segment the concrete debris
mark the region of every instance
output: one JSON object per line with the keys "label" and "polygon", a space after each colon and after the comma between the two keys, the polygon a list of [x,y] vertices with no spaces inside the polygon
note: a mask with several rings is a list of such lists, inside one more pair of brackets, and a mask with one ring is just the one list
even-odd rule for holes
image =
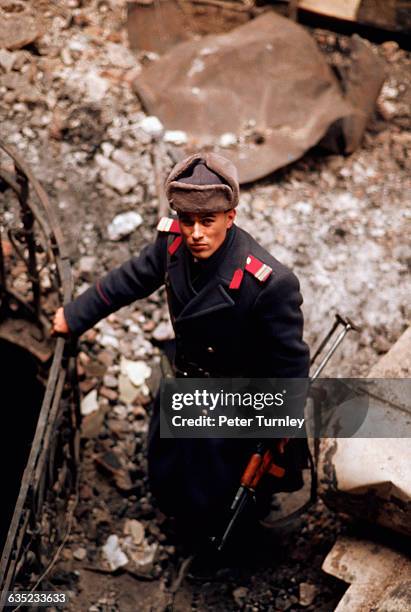
{"label": "concrete debris", "polygon": [[112,159],[124,168],[126,171],[135,170],[140,160],[132,153],[124,149],[120,148],[113,151],[112,155]]}
{"label": "concrete debris", "polygon": [[116,241],[121,239],[127,236],[140,226],[143,220],[140,214],[134,211],[129,211],[129,212],[120,214],[115,217],[107,229],[109,240]]}
{"label": "concrete debris", "polygon": [[8,51],[4,49],[0,49],[0,67],[4,69],[6,73],[11,71],[15,62],[17,58],[16,54]]}
{"label": "concrete debris", "polygon": [[110,64],[116,67],[123,69],[130,69],[136,67],[136,59],[129,49],[121,44],[109,42],[105,49],[107,60]]}
{"label": "concrete debris", "polygon": [[88,281],[92,281],[93,274],[96,270],[96,264],[97,260],[95,256],[87,256],[87,255],[80,258],[78,264],[80,274],[84,280]]}
{"label": "concrete debris", "polygon": [[139,123],[139,127],[145,132],[150,135],[154,137],[159,137],[163,133],[164,129],[163,125],[159,119],[155,116],[147,116]]}
{"label": "concrete debris", "polygon": [[318,592],[317,587],[313,584],[305,582],[301,582],[299,586],[299,604],[304,607],[310,606],[314,601]]}
{"label": "concrete debris", "polygon": [[157,341],[161,342],[175,338],[174,337],[174,331],[172,326],[171,321],[161,321],[158,325],[154,330],[152,334],[153,338]]}
{"label": "concrete debris", "polygon": [[114,389],[106,387],[104,385],[100,387],[99,391],[99,395],[104,398],[108,399],[109,401],[114,402],[118,399],[118,393]]}
{"label": "concrete debris", "polygon": [[[98,156],[96,159],[102,167],[100,174],[102,181],[109,187],[115,190],[120,194],[124,195],[130,192],[138,183],[138,179],[130,173],[125,172],[121,166],[114,162],[113,162],[102,156]],[[113,230],[114,236],[116,233],[115,228]],[[136,215],[139,213],[133,213]],[[118,237],[113,239],[119,239]]]}
{"label": "concrete debris", "polygon": [[87,556],[87,550],[81,546],[73,551],[73,558],[79,561],[83,561]]}
{"label": "concrete debris", "polygon": [[23,2],[19,0],[1,0],[0,5],[0,48],[11,50],[20,49],[38,40],[43,35],[43,26],[35,9],[29,2]]}
{"label": "concrete debris", "polygon": [[102,429],[104,420],[104,413],[100,408],[87,415],[83,417],[81,425],[81,437],[84,438],[91,439],[97,437]]}
{"label": "concrete debris", "polygon": [[164,142],[170,143],[178,146],[182,145],[187,144],[188,138],[186,132],[179,130],[166,130],[163,137]]}
{"label": "concrete debris", "polygon": [[118,387],[119,391],[119,400],[123,402],[124,404],[128,405],[133,403],[137,395],[138,391],[136,387],[132,383],[127,375],[120,374],[119,379],[119,383]]}
{"label": "concrete debris", "polygon": [[249,592],[249,589],[245,587],[236,587],[238,588],[234,589],[232,595],[235,602],[237,606],[241,608],[244,604],[246,599]]}
{"label": "concrete debris", "polygon": [[144,525],[141,522],[134,519],[126,519],[124,526],[123,531],[126,536],[130,536],[134,545],[139,545],[143,542],[145,533]]}
{"label": "concrete debris", "polygon": [[114,451],[108,451],[102,454],[96,455],[94,460],[97,466],[106,474],[112,478],[116,486],[120,491],[127,492],[131,490],[134,486],[130,476],[129,470],[125,466],[125,458],[121,453],[121,449],[116,452]]}
{"label": "concrete debris", "polygon": [[237,137],[234,133],[230,133],[229,132],[222,134],[220,138],[219,139],[219,145],[223,148],[228,148],[233,146],[237,144]]}
{"label": "concrete debris", "polygon": [[115,376],[108,374],[104,376],[103,380],[103,384],[110,389],[116,389],[118,386],[118,380]]}
{"label": "concrete debris", "polygon": [[120,567],[128,565],[127,569],[141,573],[149,573],[152,569],[156,554],[158,550],[158,542],[150,543],[144,538],[144,526],[138,521],[132,519],[125,522],[124,531],[125,536],[121,538],[114,534],[110,535],[102,549],[103,555],[111,570],[114,571]]}
{"label": "concrete debris", "polygon": [[128,557],[121,548],[119,539],[117,535],[113,534],[108,537],[105,545],[102,548],[103,555],[109,566],[112,572],[127,564],[128,562]]}
{"label": "concrete debris", "polygon": [[158,543],[154,542],[150,544],[145,540],[138,546],[135,546],[130,536],[124,539],[124,547],[131,561],[131,570],[133,565],[138,572],[144,573],[148,573],[152,570],[155,558],[158,548]]}
{"label": "concrete debris", "polygon": [[100,334],[97,339],[100,345],[105,348],[119,349],[120,344],[119,341],[115,335],[107,334]]}
{"label": "concrete debris", "polygon": [[127,376],[132,384],[136,387],[142,386],[146,379],[150,378],[151,372],[151,368],[143,361],[138,361],[134,362],[123,357],[121,357],[120,364],[120,371],[123,376]]}
{"label": "concrete debris", "polygon": [[323,570],[332,575],[351,584],[333,612],[361,612],[367,610],[372,610],[376,612],[408,612],[411,608],[411,562],[407,556],[372,541],[367,541],[346,537],[340,537],[323,563]]}
{"label": "concrete debris", "polygon": [[83,78],[84,79],[82,84],[85,88],[86,95],[88,99],[92,102],[101,102],[105,97],[109,88],[109,81],[101,76],[93,70],[89,70],[91,71],[86,72]]}
{"label": "concrete debris", "polygon": [[81,413],[84,417],[98,410],[99,407],[97,399],[97,391],[98,390],[94,389],[85,396],[81,402]]}

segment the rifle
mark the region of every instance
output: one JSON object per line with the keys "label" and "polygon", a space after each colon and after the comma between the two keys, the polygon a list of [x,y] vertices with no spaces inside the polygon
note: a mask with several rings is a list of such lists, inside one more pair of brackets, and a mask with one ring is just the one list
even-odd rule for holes
{"label": "rifle", "polygon": [[[285,469],[275,464],[273,453],[264,442],[259,442],[255,452],[251,457],[242,476],[239,487],[230,508],[232,515],[222,536],[218,541],[216,537],[211,539],[221,553],[235,525],[249,500],[254,498],[256,488],[264,475],[269,474],[277,478],[282,478],[285,474]],[[340,326],[343,328],[339,333],[309,380],[310,385],[316,380],[336,350],[350,330],[360,331],[359,327],[354,324],[349,318],[345,318],[337,313],[335,317],[335,322],[328,333],[320,344],[310,362],[311,367],[333,337]],[[309,502],[291,514],[298,515],[305,511],[315,498],[316,482],[314,464],[310,455],[312,478],[311,494]],[[283,454],[288,438],[278,439],[276,449],[279,454]]]}

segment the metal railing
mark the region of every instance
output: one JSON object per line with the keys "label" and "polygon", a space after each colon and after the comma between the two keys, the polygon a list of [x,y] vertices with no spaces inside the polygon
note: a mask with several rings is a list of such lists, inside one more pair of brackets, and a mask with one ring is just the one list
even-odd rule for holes
{"label": "metal railing", "polygon": [[[27,165],[13,149],[0,141],[0,201],[5,200],[0,212],[0,339],[8,323],[19,320],[20,325],[16,332],[12,325],[7,328],[6,339],[22,346],[21,321],[37,331],[36,341],[49,347],[49,360],[44,350],[42,366],[47,375],[44,395],[30,452],[23,475],[19,492],[0,561],[0,591],[6,591],[19,586],[27,590],[36,588],[47,571],[47,565],[67,536],[67,517],[77,493],[79,457],[79,408],[74,353],[63,338],[50,340],[50,316],[55,305],[70,300],[72,288],[70,265],[60,228],[46,193]],[[23,278],[23,291],[16,289],[16,278]],[[30,574],[40,577],[35,585],[28,582]],[[27,340],[25,350],[31,350]]]}

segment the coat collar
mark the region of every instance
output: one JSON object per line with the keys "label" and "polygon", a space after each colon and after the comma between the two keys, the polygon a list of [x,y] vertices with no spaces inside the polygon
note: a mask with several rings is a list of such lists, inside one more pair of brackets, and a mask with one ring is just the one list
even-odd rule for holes
{"label": "coat collar", "polygon": [[183,306],[182,310],[176,319],[176,322],[199,317],[222,309],[231,307],[235,305],[235,301],[232,296],[233,292],[228,288],[232,277],[236,269],[240,268],[244,269],[248,252],[248,241],[244,240],[238,228],[234,224],[227,237],[227,244],[223,245],[224,249],[221,255],[214,260],[210,259],[209,265],[206,264],[205,272],[208,276],[205,284],[197,294],[191,287],[188,261],[189,253],[185,246],[181,246],[171,258],[168,270],[169,279],[173,291]]}

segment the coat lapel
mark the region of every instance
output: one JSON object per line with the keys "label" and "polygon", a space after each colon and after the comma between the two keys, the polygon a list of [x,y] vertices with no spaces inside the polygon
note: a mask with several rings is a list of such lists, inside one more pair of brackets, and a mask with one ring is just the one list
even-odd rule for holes
{"label": "coat lapel", "polygon": [[183,247],[180,247],[177,252],[173,257],[168,267],[168,275],[170,284],[174,294],[179,301],[182,307],[188,304],[193,297],[193,293],[189,283],[186,267],[184,261],[184,256],[185,256]]}
{"label": "coat lapel", "polygon": [[215,311],[231,307],[235,305],[234,301],[221,283],[215,281],[206,284],[200,292],[188,302],[176,320],[178,322],[191,318],[200,317]]}

